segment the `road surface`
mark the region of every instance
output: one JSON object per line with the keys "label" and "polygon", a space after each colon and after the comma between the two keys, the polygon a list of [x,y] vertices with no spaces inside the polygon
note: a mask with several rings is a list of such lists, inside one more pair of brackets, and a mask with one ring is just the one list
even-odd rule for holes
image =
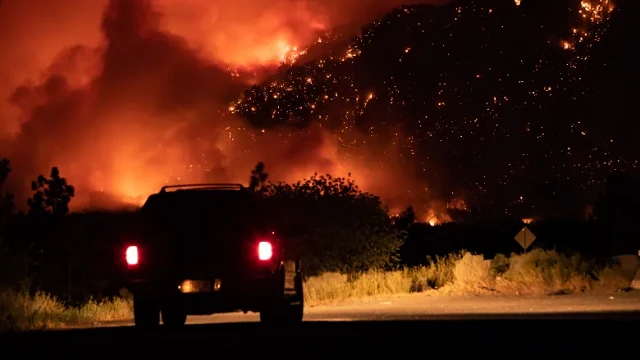
{"label": "road surface", "polygon": [[[480,318],[511,318],[534,314],[541,318],[545,317],[581,313],[590,314],[620,312],[640,312],[640,291],[636,292],[593,295],[529,296],[431,296],[420,294],[385,296],[353,300],[336,304],[311,307],[305,308],[304,321],[362,321],[407,320],[459,319]],[[205,316],[189,316],[187,323],[192,325],[201,324],[259,322],[258,313],[240,313],[220,314]],[[112,322],[100,326],[120,326],[133,325],[133,322]]]}
{"label": "road surface", "polygon": [[161,352],[166,345],[197,350],[202,347],[253,352],[260,349],[298,347],[314,354],[324,353],[336,357],[347,357],[345,351],[356,351],[361,357],[366,353],[375,354],[383,349],[387,351],[417,353],[441,349],[463,353],[467,350],[486,350],[499,356],[501,348],[518,346],[529,355],[534,353],[549,354],[567,353],[574,356],[584,350],[587,354],[595,350],[631,351],[640,321],[640,292],[598,295],[540,296],[471,296],[467,297],[412,295],[371,298],[305,309],[305,322],[296,328],[272,329],[260,325],[256,314],[224,314],[209,316],[189,316],[187,327],[179,331],[159,330],[148,333],[137,330],[127,322],[104,324],[100,328],[66,330],[10,335],[0,338],[2,348],[21,347],[31,344],[92,344],[107,352],[110,345],[124,346],[128,349],[137,347]]}

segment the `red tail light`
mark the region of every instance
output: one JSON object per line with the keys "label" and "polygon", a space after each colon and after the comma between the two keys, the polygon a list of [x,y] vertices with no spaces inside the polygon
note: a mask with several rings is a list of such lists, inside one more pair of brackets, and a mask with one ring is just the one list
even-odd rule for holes
{"label": "red tail light", "polygon": [[266,241],[260,241],[258,245],[258,256],[260,260],[264,261],[269,260],[272,258],[273,254],[273,249],[271,243]]}
{"label": "red tail light", "polygon": [[139,260],[138,250],[137,246],[129,246],[126,250],[126,261],[128,265],[137,265]]}

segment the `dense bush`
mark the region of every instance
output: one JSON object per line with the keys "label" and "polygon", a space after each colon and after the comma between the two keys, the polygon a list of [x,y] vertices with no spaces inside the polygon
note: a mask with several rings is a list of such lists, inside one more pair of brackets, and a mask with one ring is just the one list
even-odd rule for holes
{"label": "dense bush", "polygon": [[261,189],[266,195],[269,210],[274,222],[287,240],[290,247],[303,256],[305,275],[316,275],[323,272],[330,271],[352,274],[371,269],[379,269],[390,266],[398,260],[397,253],[403,242],[402,235],[393,225],[388,213],[377,196],[361,191],[351,179],[335,177],[314,175],[309,179],[293,184],[264,184]]}

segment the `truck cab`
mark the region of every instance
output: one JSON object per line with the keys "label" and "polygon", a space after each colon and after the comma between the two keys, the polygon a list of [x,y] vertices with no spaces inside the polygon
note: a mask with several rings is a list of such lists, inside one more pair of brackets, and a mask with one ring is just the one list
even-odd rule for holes
{"label": "truck cab", "polygon": [[139,212],[139,232],[135,237],[126,241],[122,254],[126,271],[126,287],[133,293],[135,325],[139,327],[174,326],[185,325],[187,315],[205,315],[238,311],[259,312],[261,322],[276,325],[300,323],[303,316],[303,293],[300,258],[287,251],[285,239],[281,239],[269,222],[269,213],[264,196],[238,184],[196,184],[167,186],[149,197]]}

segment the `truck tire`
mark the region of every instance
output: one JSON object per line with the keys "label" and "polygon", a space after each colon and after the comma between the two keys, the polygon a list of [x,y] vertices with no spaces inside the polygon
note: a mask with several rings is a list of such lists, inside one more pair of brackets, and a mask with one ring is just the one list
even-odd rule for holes
{"label": "truck tire", "polygon": [[294,326],[300,324],[302,321],[303,315],[302,304],[289,304],[281,302],[279,303],[270,305],[260,311],[260,322],[269,326]]}
{"label": "truck tire", "polygon": [[133,308],[134,318],[134,323],[136,328],[145,329],[150,329],[158,327],[160,323],[160,308],[158,302],[149,297],[141,296],[134,296]]}
{"label": "truck tire", "polygon": [[299,274],[296,278],[296,295],[291,298],[280,298],[273,301],[260,311],[260,322],[266,325],[273,326],[295,326],[300,324],[303,320],[304,304],[304,296],[301,277]]}
{"label": "truck tire", "polygon": [[186,311],[182,302],[177,299],[169,298],[164,301],[161,308],[162,320],[164,326],[168,328],[179,328],[183,327],[186,323],[187,316]]}

